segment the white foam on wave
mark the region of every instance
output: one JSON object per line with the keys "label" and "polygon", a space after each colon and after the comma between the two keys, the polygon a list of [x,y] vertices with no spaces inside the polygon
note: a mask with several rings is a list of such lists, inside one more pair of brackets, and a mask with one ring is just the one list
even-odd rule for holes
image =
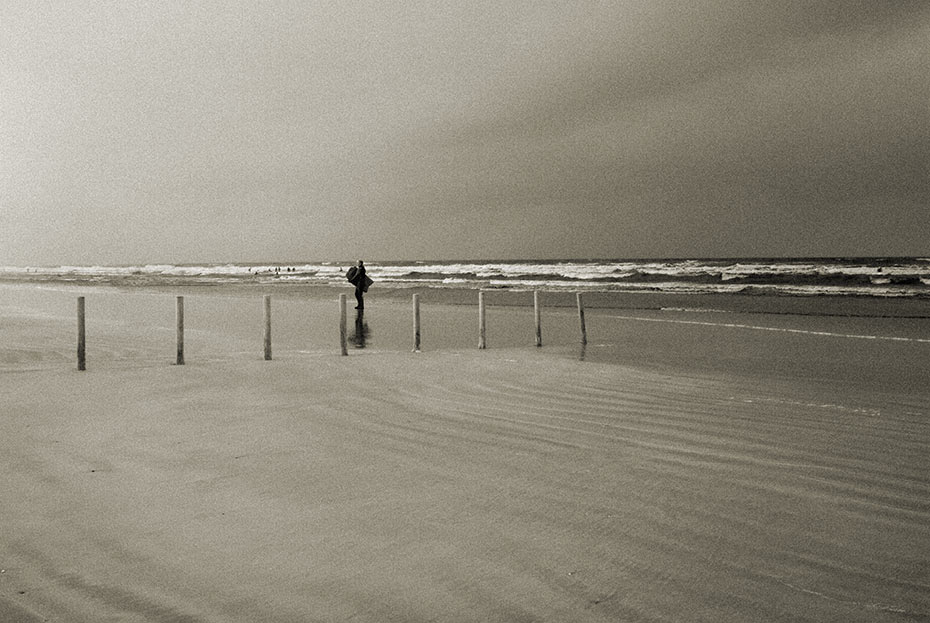
{"label": "white foam on wave", "polygon": [[[369,263],[368,272],[376,281],[401,285],[424,285],[438,287],[486,287],[568,289],[712,294],[749,292],[766,294],[900,297],[927,296],[930,283],[930,265],[913,258],[899,262],[856,260],[795,261],[661,260],[633,261],[628,260],[536,262],[532,261],[494,262],[421,262]],[[186,265],[154,264],[119,266],[0,267],[0,277],[17,280],[29,279],[94,282],[119,281],[138,285],[150,280],[152,284],[171,283],[171,279],[224,283],[230,280],[254,279],[261,283],[272,278],[291,283],[333,285],[343,283],[344,264],[328,262],[295,264],[194,264]],[[851,277],[849,284],[829,281]],[[768,276],[776,278],[775,283],[765,283]],[[800,278],[792,283],[791,276]]]}

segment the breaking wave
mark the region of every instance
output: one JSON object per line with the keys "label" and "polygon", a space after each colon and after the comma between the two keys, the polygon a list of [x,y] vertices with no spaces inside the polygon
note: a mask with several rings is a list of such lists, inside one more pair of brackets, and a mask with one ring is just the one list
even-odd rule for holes
{"label": "breaking wave", "polygon": [[[369,275],[377,281],[398,286],[451,288],[576,289],[615,291],[655,291],[670,292],[901,297],[930,297],[930,258],[844,258],[840,259],[640,260],[483,261],[457,262],[372,262],[368,264]],[[161,264],[111,266],[0,267],[0,280],[101,284],[130,286],[209,285],[232,283],[271,283],[340,286],[345,284],[344,273],[350,263],[328,262],[284,264],[238,263],[186,265]]]}

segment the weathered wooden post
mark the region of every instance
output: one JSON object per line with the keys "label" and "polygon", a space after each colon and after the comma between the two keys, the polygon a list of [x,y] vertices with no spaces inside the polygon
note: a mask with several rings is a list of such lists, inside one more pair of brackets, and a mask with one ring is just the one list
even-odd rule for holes
{"label": "weathered wooden post", "polygon": [[176,331],[177,337],[177,348],[176,365],[184,365],[184,296],[176,296],[176,323],[177,327]]}
{"label": "weathered wooden post", "polygon": [[478,296],[479,318],[479,334],[478,349],[486,349],[486,318],[485,307],[484,292],[479,289]]}
{"label": "weathered wooden post", "polygon": [[414,336],[414,347],[413,352],[420,352],[421,340],[420,309],[419,294],[412,294],[413,314]]}
{"label": "weathered wooden post", "polygon": [[587,344],[586,331],[584,310],[582,297],[582,293],[578,292],[576,296],[578,311],[581,333],[581,344]]}
{"label": "weathered wooden post", "polygon": [[86,371],[85,346],[85,297],[81,296],[77,298],[77,314],[78,332],[77,355],[77,366],[79,371]]}
{"label": "weathered wooden post", "polygon": [[344,357],[348,355],[347,340],[347,295],[343,293],[339,295],[340,321],[340,337],[341,353]]}
{"label": "weathered wooden post", "polygon": [[534,306],[535,328],[535,342],[537,347],[542,347],[541,321],[541,309],[540,307],[539,292],[534,290]]}
{"label": "weathered wooden post", "polygon": [[271,295],[264,295],[263,299],[264,307],[264,360],[272,360],[271,333]]}

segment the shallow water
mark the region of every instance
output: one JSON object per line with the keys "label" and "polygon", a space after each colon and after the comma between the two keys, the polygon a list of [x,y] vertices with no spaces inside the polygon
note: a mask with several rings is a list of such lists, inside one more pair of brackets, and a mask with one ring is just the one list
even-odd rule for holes
{"label": "shallow water", "polygon": [[[758,297],[702,297],[680,298],[585,296],[586,346],[581,345],[581,328],[573,296],[563,293],[542,293],[542,351],[563,357],[702,375],[736,375],[765,379],[806,379],[849,389],[866,388],[875,392],[928,394],[930,386],[925,372],[930,364],[930,313],[924,314],[925,302],[874,300],[849,303],[815,298],[774,299],[759,308]],[[42,317],[43,325],[30,324],[29,335],[11,331],[21,343],[0,344],[4,367],[62,365],[73,359],[76,340],[76,297],[85,296],[88,361],[98,365],[155,365],[175,359],[175,296],[158,289],[63,286],[1,285],[0,290],[0,330],[22,318]],[[261,289],[220,288],[186,290],[185,299],[185,357],[188,361],[263,357],[263,309]],[[275,359],[340,352],[338,289],[272,290],[272,349]],[[401,291],[376,292],[369,296],[363,315],[352,308],[354,300],[349,290],[347,317],[348,346],[352,354],[414,349],[413,311],[408,292]],[[421,292],[421,351],[474,349],[478,347],[478,315],[476,293]],[[535,331],[531,292],[486,291],[486,344],[488,348],[535,348]]]}

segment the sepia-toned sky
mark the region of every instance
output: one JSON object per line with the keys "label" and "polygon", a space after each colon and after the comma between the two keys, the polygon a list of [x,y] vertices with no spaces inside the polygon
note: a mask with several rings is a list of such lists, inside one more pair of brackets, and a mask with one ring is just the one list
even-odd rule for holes
{"label": "sepia-toned sky", "polygon": [[421,0],[317,1],[204,0],[27,2],[3,0],[0,10],[0,265],[104,263],[370,259],[419,259],[930,255],[930,1],[812,0],[425,1]]}

